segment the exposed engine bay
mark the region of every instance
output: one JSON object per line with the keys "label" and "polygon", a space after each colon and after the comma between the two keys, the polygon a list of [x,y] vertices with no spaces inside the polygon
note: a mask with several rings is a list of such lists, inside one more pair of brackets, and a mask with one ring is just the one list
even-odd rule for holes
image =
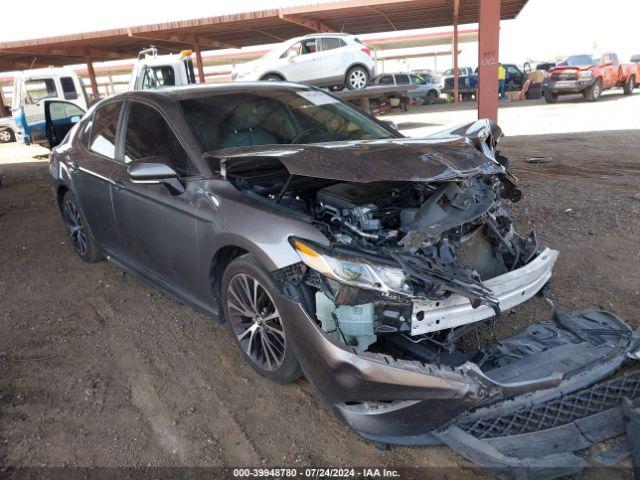
{"label": "exposed engine bay", "polygon": [[[228,158],[222,162],[221,171],[237,188],[311,223],[329,240],[330,248],[300,239],[291,240],[304,262],[281,274],[310,287],[310,304],[320,325],[325,332],[359,350],[393,351],[396,356],[429,360],[446,352],[453,364],[462,360],[455,345],[478,321],[499,317],[502,312],[532,297],[548,284],[557,252],[540,248],[534,231],[523,237],[516,232],[508,211],[509,205],[522,197],[515,180],[506,170],[507,160],[494,152],[501,132],[495,131],[463,147],[478,154],[487,164],[485,170],[436,176],[433,181],[422,181],[409,176],[408,180],[342,181],[353,177],[352,173],[319,172],[317,177],[295,173],[280,155],[256,153]],[[448,163],[441,153],[423,153],[423,161]],[[327,162],[327,168],[336,168],[336,163]]]}

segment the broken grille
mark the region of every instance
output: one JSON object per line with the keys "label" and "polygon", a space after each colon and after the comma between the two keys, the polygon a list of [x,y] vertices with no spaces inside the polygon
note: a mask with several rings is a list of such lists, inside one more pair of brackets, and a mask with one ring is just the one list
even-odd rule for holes
{"label": "broken grille", "polygon": [[477,438],[483,439],[521,434],[557,427],[620,405],[623,398],[633,399],[640,395],[640,370],[606,382],[595,384],[585,389],[536,405],[509,414],[458,424],[460,428]]}

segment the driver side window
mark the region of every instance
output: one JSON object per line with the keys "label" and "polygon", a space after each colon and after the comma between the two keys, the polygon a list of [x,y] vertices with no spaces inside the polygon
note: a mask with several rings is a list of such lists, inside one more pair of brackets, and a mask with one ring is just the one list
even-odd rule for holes
{"label": "driver side window", "polygon": [[132,103],[128,117],[125,140],[124,155],[126,163],[139,160],[148,161],[161,161],[157,158],[162,156],[162,161],[175,170],[180,177],[196,176],[198,172],[168,124],[159,112],[153,108],[139,103]]}
{"label": "driver side window", "polygon": [[293,54],[296,56],[308,54],[317,52],[317,47],[315,39],[306,39],[291,46],[280,58],[285,58]]}

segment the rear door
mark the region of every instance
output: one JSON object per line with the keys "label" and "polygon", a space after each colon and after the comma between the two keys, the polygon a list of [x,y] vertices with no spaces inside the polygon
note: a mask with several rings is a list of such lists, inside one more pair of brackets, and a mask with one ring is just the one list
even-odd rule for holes
{"label": "rear door", "polygon": [[84,115],[85,111],[73,103],[67,101],[55,100],[44,101],[45,131],[48,148],[52,148],[60,144],[71,128],[80,121]]}
{"label": "rear door", "polygon": [[198,271],[197,224],[194,205],[195,188],[189,189],[191,178],[199,174],[178,138],[161,112],[155,108],[138,102],[128,102],[125,124],[122,129],[124,162],[127,167],[138,161],[151,161],[152,157],[164,156],[167,165],[173,168],[187,187],[186,191],[177,195],[162,184],[149,184],[133,183],[125,172],[112,189],[115,215],[119,232],[119,249],[143,271],[183,290],[195,286],[194,272]]}
{"label": "rear door", "polygon": [[95,110],[91,118],[79,133],[81,139],[78,145],[78,151],[68,164],[69,176],[73,191],[77,197],[90,229],[99,246],[108,252],[113,253],[116,247],[117,231],[114,222],[113,207],[111,197],[111,187],[115,184],[116,180],[124,174],[125,166],[118,159],[116,136],[122,112],[122,102],[116,101],[104,104]]}
{"label": "rear door", "polygon": [[339,82],[343,82],[346,72],[347,67],[353,62],[353,53],[348,49],[345,41],[338,37],[321,37],[319,40],[320,51],[319,55],[321,63],[323,83],[328,83],[332,81]]}

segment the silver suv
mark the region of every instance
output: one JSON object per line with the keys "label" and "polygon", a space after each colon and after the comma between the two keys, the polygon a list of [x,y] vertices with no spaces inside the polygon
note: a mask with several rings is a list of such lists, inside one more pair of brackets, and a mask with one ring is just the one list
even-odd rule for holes
{"label": "silver suv", "polygon": [[375,73],[375,65],[370,49],[355,36],[336,33],[334,34],[315,34],[294,38],[278,45],[260,59],[238,65],[232,72],[232,81],[254,81],[258,80],[277,81],[292,81],[308,83],[323,86],[352,89],[357,90],[365,88]]}

